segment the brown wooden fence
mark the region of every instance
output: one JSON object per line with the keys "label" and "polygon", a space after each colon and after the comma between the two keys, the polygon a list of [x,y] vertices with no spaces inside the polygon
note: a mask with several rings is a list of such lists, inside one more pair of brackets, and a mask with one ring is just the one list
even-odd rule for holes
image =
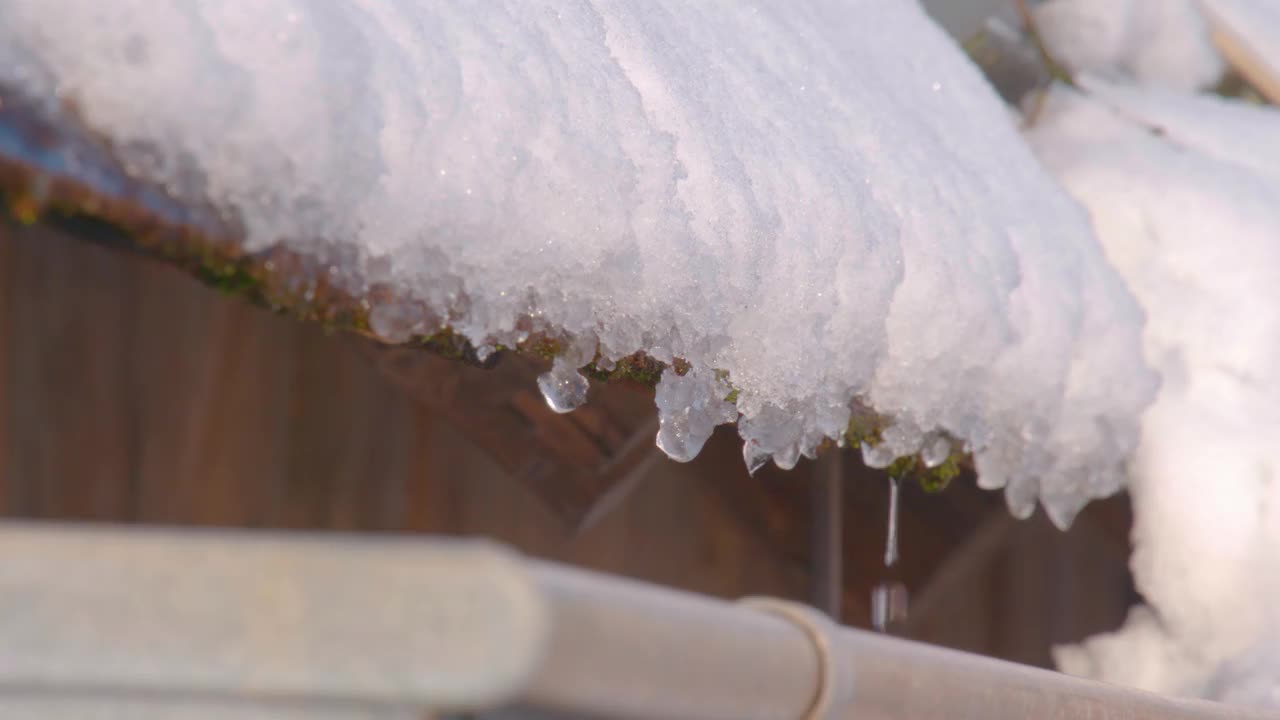
{"label": "brown wooden fence", "polygon": [[[594,389],[593,410],[565,418],[544,413],[531,382],[538,368],[517,357],[486,371],[431,356],[390,356],[358,338],[335,336],[216,294],[173,269],[35,229],[0,225],[0,511],[10,516],[248,527],[477,534],[495,537],[533,554],[722,596],[771,594],[803,599],[808,591],[808,468],[746,476],[732,430],[717,433],[700,458],[686,466],[651,457],[652,401],[634,388]],[[908,629],[917,637],[1042,665],[1048,662],[1048,645],[1117,625],[1132,597],[1124,565],[1127,513],[1122,499],[1087,510],[1071,534],[1058,535],[1039,518],[1025,524],[1007,520],[999,496],[976,491],[966,479],[936,498],[908,488],[903,523],[903,563],[890,572],[881,566],[885,520],[885,480],[876,474],[854,469],[846,496],[844,621],[865,625],[869,588],[886,577],[906,582],[919,603]]]}

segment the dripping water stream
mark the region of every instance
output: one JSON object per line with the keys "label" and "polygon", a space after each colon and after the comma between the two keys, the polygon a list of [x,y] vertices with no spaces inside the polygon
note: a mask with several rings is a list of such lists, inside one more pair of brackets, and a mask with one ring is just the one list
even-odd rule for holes
{"label": "dripping water stream", "polygon": [[890,478],[889,508],[888,512],[886,546],[884,557],[884,563],[887,568],[892,568],[897,562],[899,558],[898,541],[898,526],[900,483],[897,478]]}
{"label": "dripping water stream", "polygon": [[[909,595],[906,586],[898,581],[889,579],[890,573],[886,573],[886,578],[876,585],[872,592],[871,604],[872,624],[873,628],[880,632],[890,632],[907,619]],[[885,569],[892,569],[899,561],[899,529],[900,479],[890,477],[887,528],[884,559]]]}

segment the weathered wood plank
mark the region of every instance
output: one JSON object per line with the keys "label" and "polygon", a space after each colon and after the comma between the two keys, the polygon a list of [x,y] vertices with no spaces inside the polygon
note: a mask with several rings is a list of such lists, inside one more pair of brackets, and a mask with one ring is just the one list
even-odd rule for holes
{"label": "weathered wood plank", "polygon": [[[13,509],[27,515],[85,519],[132,518],[132,497],[140,429],[134,411],[135,395],[127,374],[133,358],[132,286],[127,268],[109,260],[107,250],[76,248],[64,242],[51,242],[46,234],[34,229],[18,232],[8,251],[12,298],[7,343],[10,367],[10,432],[7,468],[10,479],[20,483],[13,494]],[[119,409],[105,424],[91,409],[106,406]]]}
{"label": "weathered wood plank", "polygon": [[272,488],[285,471],[283,444],[288,425],[287,400],[291,388],[292,326],[241,304],[223,301],[214,294],[190,293],[188,279],[155,264],[129,262],[143,277],[138,308],[138,396],[147,435],[140,467],[141,517],[150,521],[221,525],[265,526],[274,524],[270,515]]}
{"label": "weathered wood plank", "polygon": [[15,241],[13,228],[6,223],[0,222],[0,344],[0,389],[0,514],[9,512],[11,505],[11,487],[9,467],[9,439],[13,433],[10,388],[14,380],[10,371],[10,358],[14,350],[12,343],[15,339],[11,332],[11,311],[14,286],[12,275],[12,245]]}
{"label": "weathered wood plank", "polygon": [[402,477],[412,454],[409,445],[414,417],[412,402],[372,371],[351,345],[351,339],[305,331],[297,336],[292,373],[293,386],[288,427],[287,504],[281,510],[285,526],[318,527],[347,530],[376,530],[394,526],[394,519],[386,513],[386,493],[403,493]]}
{"label": "weathered wood plank", "polygon": [[409,395],[446,418],[493,459],[503,471],[520,480],[571,527],[579,528],[599,515],[598,504],[612,500],[611,494],[657,452],[651,442],[631,442],[637,431],[651,434],[652,402],[648,393],[621,386],[595,389],[593,404],[563,416],[551,410],[536,391],[536,377],[544,368],[526,358],[513,355],[503,358],[493,369],[483,370],[410,348],[379,348],[370,343],[363,349],[374,364]]}

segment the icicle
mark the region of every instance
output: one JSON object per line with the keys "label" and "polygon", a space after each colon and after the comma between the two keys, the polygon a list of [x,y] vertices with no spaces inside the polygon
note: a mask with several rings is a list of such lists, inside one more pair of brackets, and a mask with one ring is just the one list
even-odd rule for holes
{"label": "icicle", "polygon": [[[871,593],[872,627],[881,632],[886,632],[895,624],[906,619],[908,608],[908,590],[902,583],[888,580],[878,583]],[[890,478],[890,490],[886,545],[884,560],[886,567],[893,567],[899,559],[898,538],[899,530],[898,526],[900,479]]]}

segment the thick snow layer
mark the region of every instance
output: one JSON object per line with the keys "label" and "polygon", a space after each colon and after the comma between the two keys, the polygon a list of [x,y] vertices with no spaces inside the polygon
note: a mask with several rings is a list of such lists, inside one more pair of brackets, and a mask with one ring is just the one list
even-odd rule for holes
{"label": "thick snow layer", "polygon": [[694,455],[716,424],[739,418],[749,463],[771,457],[782,467],[845,432],[855,397],[894,420],[877,455],[911,455],[938,429],[974,453],[984,486],[1005,487],[1018,514],[1028,513],[1042,494],[1061,523],[1090,497],[1113,493],[1156,381],[1140,358],[1141,313],[1095,243],[1085,217],[1038,165],[979,73],[912,1],[820,0],[754,5],[733,0],[454,3],[429,0],[116,0],[10,0],[0,4],[0,80],[70,101],[90,127],[115,141],[134,171],[191,200],[209,199],[243,218],[251,250],[282,243],[327,258],[350,283],[390,282],[413,296],[374,310],[373,328],[398,341],[446,322],[481,348],[516,344],[531,330],[566,334],[570,351],[540,383],[555,408],[567,411],[585,398],[587,383],[574,371],[598,352],[608,362],[641,350],[660,360],[686,359],[692,375],[665,374],[658,388],[662,447],[679,460]]}
{"label": "thick snow layer", "polygon": [[[1201,0],[1049,0],[1035,9],[1037,27],[1050,54],[1072,73],[1113,72],[1126,74],[1140,83],[1182,90],[1194,90],[1214,85],[1222,74],[1223,62],[1210,40],[1209,29],[1201,12]],[[1254,3],[1271,0],[1244,0]]]}
{"label": "thick snow layer", "polygon": [[1135,522],[1132,570],[1149,607],[1136,609],[1123,629],[1057,653],[1064,670],[1168,693],[1203,695],[1280,707],[1280,665],[1257,661],[1280,656],[1280,469],[1280,111],[1219,99],[1122,88],[1086,79],[1090,99],[1063,90],[1053,93],[1030,140],[1042,159],[1089,210],[1104,247],[1147,311],[1146,357],[1164,376],[1158,399],[1143,415],[1141,443],[1131,467]]}

